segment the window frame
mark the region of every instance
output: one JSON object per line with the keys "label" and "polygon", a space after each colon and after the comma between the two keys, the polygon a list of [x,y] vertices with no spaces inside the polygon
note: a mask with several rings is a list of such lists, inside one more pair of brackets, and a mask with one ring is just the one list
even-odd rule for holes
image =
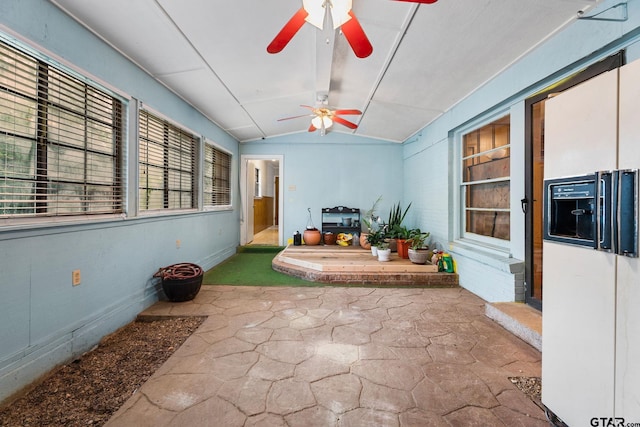
{"label": "window frame", "polygon": [[[7,226],[32,225],[117,218],[125,216],[127,204],[127,114],[129,100],[81,71],[77,71],[59,61],[15,40],[6,38],[0,32],[0,43],[26,61],[24,70],[33,69],[35,73],[31,82],[36,91],[31,94],[7,87],[5,92],[32,102],[35,107],[36,121],[34,135],[18,134],[12,135],[35,144],[32,179],[25,175],[24,181],[35,183],[33,212],[22,214],[1,214],[0,227]],[[48,157],[47,152],[58,146],[81,160],[81,177],[74,172],[70,176],[68,170],[64,172],[68,177],[56,176],[55,165]],[[65,185],[64,182],[83,189],[81,195],[70,197],[68,208],[60,212],[50,186]],[[53,100],[47,97],[49,83],[57,83],[72,85],[82,90],[81,104],[73,104],[57,86],[53,85]],[[111,149],[107,151],[90,146],[102,139],[93,139],[91,123],[98,124],[109,129]],[[49,119],[53,118],[59,126],[71,124],[62,120],[62,114],[75,117],[76,122],[82,124],[81,128],[58,128],[59,134],[51,134]],[[109,189],[111,195],[107,200],[107,209],[91,210],[105,206],[105,199],[94,199],[89,189],[94,187]],[[92,108],[92,103],[102,99],[109,99],[110,113],[107,121],[103,121],[104,116],[96,115],[102,108]],[[90,158],[109,158],[108,167],[97,174],[91,165],[103,168],[102,162],[92,164]],[[73,138],[59,138],[64,132],[68,132]],[[7,130],[5,137],[11,138],[12,132]],[[8,170],[6,177],[10,178],[12,174]],[[111,178],[110,182],[102,182],[106,178]],[[71,208],[77,205],[80,211]],[[81,133],[71,134],[79,129]],[[74,202],[76,196],[80,199]],[[61,173],[58,168],[57,175]]]}
{"label": "window frame", "polygon": [[[512,113],[508,108],[499,111],[493,112],[469,123],[453,132],[454,145],[453,158],[456,166],[455,183],[456,194],[453,208],[456,218],[454,224],[454,240],[480,247],[491,252],[504,254],[510,251],[513,237],[510,231],[510,236],[508,240],[484,235],[468,231],[466,226],[468,209],[466,204],[467,190],[472,185],[484,183],[505,182],[509,183],[509,202],[513,195],[511,166],[509,176],[486,180],[479,180],[471,182],[464,180],[465,161],[474,156],[478,157],[503,148],[509,148],[509,163],[513,164],[511,144],[511,131]],[[464,150],[465,136],[505,117],[509,117],[509,141],[507,145],[498,147],[469,156],[465,156]],[[510,227],[513,220],[511,207],[507,208],[497,209],[508,214]]]}
{"label": "window frame", "polygon": [[[204,137],[203,161],[202,188],[202,205],[204,211],[210,211],[231,210],[233,205],[233,153],[225,149],[218,144]],[[215,193],[216,182],[215,169],[215,163],[212,166],[212,176],[208,177],[206,173],[208,167],[205,163],[209,160],[206,152],[208,147],[216,152],[218,152],[228,156],[228,174],[227,178],[228,186],[228,203],[224,204],[207,204],[207,192],[205,192],[207,186],[204,181],[207,179],[213,179],[211,196]],[[211,160],[215,162],[215,158]]]}

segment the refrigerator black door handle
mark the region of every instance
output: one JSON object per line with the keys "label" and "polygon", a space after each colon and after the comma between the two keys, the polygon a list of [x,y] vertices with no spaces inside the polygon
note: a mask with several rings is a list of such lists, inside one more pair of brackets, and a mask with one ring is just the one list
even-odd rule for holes
{"label": "refrigerator black door handle", "polygon": [[617,237],[616,254],[632,257],[638,257],[638,169],[634,170],[624,170],[618,171],[617,182],[617,196],[616,211]]}
{"label": "refrigerator black door handle", "polygon": [[613,251],[612,245],[616,241],[613,238],[614,231],[613,214],[613,179],[613,173],[610,171],[598,171],[596,175],[595,185],[596,189],[595,226],[595,249],[605,251]]}

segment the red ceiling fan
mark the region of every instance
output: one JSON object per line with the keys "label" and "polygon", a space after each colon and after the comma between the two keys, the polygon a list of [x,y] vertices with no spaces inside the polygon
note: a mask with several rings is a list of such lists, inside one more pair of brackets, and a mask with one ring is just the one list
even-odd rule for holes
{"label": "red ceiling fan", "polygon": [[[342,31],[357,57],[362,58],[368,57],[373,51],[372,46],[352,10],[352,0],[303,0],[303,5],[285,25],[268,46],[267,51],[273,54],[282,51],[306,21],[322,30],[323,28],[327,8],[332,17],[334,29],[342,26]],[[427,4],[433,4],[438,0],[393,0],[398,1]]]}
{"label": "red ceiling fan", "polygon": [[344,115],[361,115],[362,111],[355,109],[332,109],[323,103],[317,107],[313,107],[305,105],[300,105],[311,110],[311,114],[307,114],[279,119],[278,121],[288,120],[303,117],[312,117],[311,123],[308,129],[309,132],[320,130],[321,137],[325,135],[328,128],[330,128],[335,122],[351,129],[355,129],[359,126],[339,116]]}

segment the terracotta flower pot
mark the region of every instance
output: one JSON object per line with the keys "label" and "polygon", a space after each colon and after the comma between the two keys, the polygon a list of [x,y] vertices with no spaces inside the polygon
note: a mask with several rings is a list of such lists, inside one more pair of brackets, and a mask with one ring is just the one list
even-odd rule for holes
{"label": "terracotta flower pot", "polygon": [[305,245],[317,245],[321,242],[322,238],[320,231],[316,229],[306,229],[303,234],[303,238]]}
{"label": "terracotta flower pot", "polygon": [[323,239],[325,245],[334,245],[336,244],[337,236],[334,234],[330,232],[326,232],[328,233],[324,233]]}
{"label": "terracotta flower pot", "polygon": [[410,245],[411,244],[407,243],[406,239],[396,239],[397,245],[397,252],[400,258],[407,259],[409,258],[408,252]]}
{"label": "terracotta flower pot", "polygon": [[360,247],[361,247],[366,250],[367,250],[371,249],[371,245],[367,240],[368,233],[361,233],[360,237],[359,238]]}

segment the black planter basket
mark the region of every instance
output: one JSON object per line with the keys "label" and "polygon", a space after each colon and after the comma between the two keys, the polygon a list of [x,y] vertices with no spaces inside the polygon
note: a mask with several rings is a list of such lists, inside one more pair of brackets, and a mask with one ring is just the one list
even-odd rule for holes
{"label": "black planter basket", "polygon": [[189,301],[195,298],[201,287],[203,279],[203,271],[201,267],[195,264],[189,263],[180,263],[161,268],[154,275],[154,277],[160,277],[162,281],[162,287],[165,294],[168,299],[173,302],[180,302]]}

